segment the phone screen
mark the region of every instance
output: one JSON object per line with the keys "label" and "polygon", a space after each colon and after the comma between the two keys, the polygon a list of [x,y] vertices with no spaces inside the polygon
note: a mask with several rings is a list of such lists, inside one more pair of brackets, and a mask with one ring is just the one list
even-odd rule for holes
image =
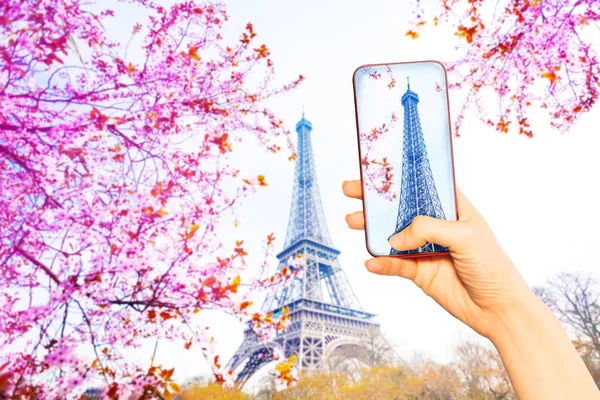
{"label": "phone screen", "polygon": [[363,188],[367,249],[374,256],[446,252],[446,248],[434,243],[428,243],[417,249],[399,252],[391,248],[388,241],[391,236],[405,229],[417,215],[421,215],[450,220],[457,220],[448,96],[447,92],[446,71],[440,63],[433,61],[360,66],[354,73],[354,88],[362,183]]}

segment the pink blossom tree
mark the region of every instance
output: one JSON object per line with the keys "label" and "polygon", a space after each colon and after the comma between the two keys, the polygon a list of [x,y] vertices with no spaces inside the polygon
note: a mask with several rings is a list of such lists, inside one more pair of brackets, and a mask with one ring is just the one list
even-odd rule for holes
{"label": "pink blossom tree", "polygon": [[[467,97],[455,121],[455,133],[459,136],[461,122],[469,106],[475,106],[484,122],[502,132],[509,132],[513,125],[519,134],[534,137],[527,110],[536,105],[547,110],[551,119],[551,125],[564,133],[576,122],[582,113],[590,111],[600,95],[600,65],[597,52],[591,40],[600,28],[600,3],[594,0],[505,0],[497,2],[485,2],[481,0],[444,0],[438,3],[435,11],[425,12],[420,6],[420,0],[416,0],[417,4],[414,27],[406,34],[416,40],[418,33],[428,22],[434,25],[449,24],[456,28],[456,34],[465,46],[460,46],[460,61],[449,64],[450,88],[465,88]],[[492,108],[487,101],[483,107],[482,97],[486,92],[498,100]]]}
{"label": "pink blossom tree", "polygon": [[[109,39],[102,22],[114,17],[114,10],[90,11],[91,6],[101,7],[103,3],[77,0],[4,0],[0,5],[0,351],[0,382],[7,397],[53,398],[80,393],[100,378],[106,397],[125,398],[132,393],[147,393],[170,399],[179,389],[173,378],[173,366],[152,365],[150,369],[130,363],[122,352],[138,348],[150,338],[177,341],[187,349],[201,349],[211,364],[218,382],[231,378],[210,347],[210,332],[195,324],[194,315],[213,308],[250,320],[258,329],[283,329],[286,317],[276,318],[255,312],[246,291],[286,279],[286,274],[241,282],[247,253],[242,241],[222,244],[215,231],[243,196],[268,183],[264,176],[246,176],[231,163],[231,156],[243,139],[258,140],[267,152],[277,152],[292,145],[281,121],[264,104],[266,100],[295,87],[303,76],[283,87],[272,87],[273,65],[267,46],[255,43],[256,32],[249,23],[237,41],[226,44],[220,33],[227,16],[223,3],[178,1],[167,7],[150,0],[127,0],[147,20],[134,26],[132,34],[142,43],[142,57],[126,59],[127,44]],[[267,260],[274,236],[266,239]]]}
{"label": "pink blossom tree", "polygon": [[[460,136],[462,122],[468,109],[473,108],[484,123],[502,133],[514,132],[529,137],[534,135],[530,113],[530,109],[541,108],[547,111],[553,127],[562,132],[567,132],[578,120],[582,114],[590,111],[600,96],[600,64],[597,51],[591,39],[597,37],[600,26],[600,2],[593,0],[503,0],[499,1],[467,0],[444,0],[425,4],[415,0],[413,24],[405,35],[417,41],[422,30],[429,26],[449,26],[453,28],[458,39],[457,52],[458,61],[446,62],[452,99],[459,99],[464,94],[458,114],[454,115],[454,135]],[[372,184],[381,195],[389,197],[388,182],[376,180]],[[372,176],[394,173],[377,164],[372,166]]]}

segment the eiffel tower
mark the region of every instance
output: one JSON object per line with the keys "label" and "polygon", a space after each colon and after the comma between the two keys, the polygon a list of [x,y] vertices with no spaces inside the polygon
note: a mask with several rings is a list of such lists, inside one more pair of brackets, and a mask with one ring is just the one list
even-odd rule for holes
{"label": "eiffel tower", "polygon": [[[417,215],[428,216],[445,220],[445,215],[438,195],[430,166],[417,106],[419,99],[417,93],[411,91],[409,81],[407,76],[407,90],[401,99],[404,110],[403,141],[402,168],[400,197],[395,234],[406,228]],[[398,251],[392,248],[390,255],[428,252],[446,251],[448,249],[435,244],[427,243],[418,249],[406,251]]]}
{"label": "eiffel tower", "polygon": [[301,254],[305,262],[303,272],[284,285],[271,292],[266,298],[262,306],[262,312],[272,312],[276,317],[284,307],[289,307],[290,322],[287,329],[279,333],[271,343],[260,343],[254,332],[248,328],[244,331],[243,342],[228,364],[229,368],[237,372],[236,383],[240,387],[263,366],[272,360],[271,353],[278,347],[286,358],[297,355],[296,367],[300,370],[326,370],[328,359],[341,350],[351,354],[362,354],[356,348],[365,350],[365,339],[375,331],[379,333],[379,325],[373,322],[374,314],[363,311],[340,265],[338,258],[340,251],[334,248],[326,224],[319,191],[311,143],[312,124],[304,118],[304,113],[295,128],[298,135],[297,151],[298,157],[295,167],[293,197],[284,249],[277,256],[280,270],[286,266],[289,258]]}

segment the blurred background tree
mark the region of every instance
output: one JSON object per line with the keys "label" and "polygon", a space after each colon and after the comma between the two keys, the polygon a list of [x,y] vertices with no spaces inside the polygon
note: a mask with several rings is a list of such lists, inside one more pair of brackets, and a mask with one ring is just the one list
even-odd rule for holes
{"label": "blurred background tree", "polygon": [[498,354],[494,348],[484,346],[473,341],[468,341],[456,347],[457,359],[455,366],[459,370],[466,393],[468,398],[486,400],[516,399],[506,371]]}
{"label": "blurred background tree", "polygon": [[229,396],[213,398],[267,400],[318,399],[328,400],[345,399],[367,400],[376,399],[388,400],[411,399],[436,400],[440,399],[457,400],[467,399],[484,400],[516,399],[497,353],[491,346],[471,341],[457,345],[455,362],[448,364],[440,364],[417,354],[409,361],[397,359],[389,363],[361,367],[358,374],[349,374],[345,371],[302,372],[295,386],[282,391],[276,391],[275,375],[264,376],[260,391],[252,395],[233,390],[224,389],[220,391],[206,380],[197,380],[191,386],[184,385],[183,399],[203,398],[194,396]]}
{"label": "blurred background tree", "polygon": [[598,302],[600,296],[600,292],[597,278],[591,275],[577,272],[563,272],[548,280],[545,285],[534,288],[534,292],[542,299],[547,306],[551,308],[571,334],[575,345],[599,388],[600,388],[600,306]]}

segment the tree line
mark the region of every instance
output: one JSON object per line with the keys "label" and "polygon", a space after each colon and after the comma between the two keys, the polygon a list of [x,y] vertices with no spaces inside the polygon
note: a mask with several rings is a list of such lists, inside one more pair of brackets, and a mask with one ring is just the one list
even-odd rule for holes
{"label": "tree line", "polygon": [[[354,352],[338,352],[328,362],[324,371],[300,374],[298,382],[294,387],[281,391],[276,390],[274,377],[267,376],[263,379],[260,391],[251,395],[239,389],[229,389],[205,380],[194,380],[184,386],[181,398],[186,400],[207,398],[227,400],[350,399],[379,399],[402,400],[416,399],[431,400],[460,400],[465,399],[488,400],[510,400],[516,398],[501,360],[496,350],[487,343],[476,340],[468,340],[456,346],[454,361],[444,365],[417,354],[409,361],[401,360],[386,350],[374,333],[374,337],[366,337],[364,345],[368,350],[369,357],[360,357],[360,366]],[[554,311],[568,330],[583,360],[600,389],[600,308],[598,301],[600,290],[598,279],[594,276],[576,272],[564,272],[547,281],[544,285],[533,288],[535,293]]]}

